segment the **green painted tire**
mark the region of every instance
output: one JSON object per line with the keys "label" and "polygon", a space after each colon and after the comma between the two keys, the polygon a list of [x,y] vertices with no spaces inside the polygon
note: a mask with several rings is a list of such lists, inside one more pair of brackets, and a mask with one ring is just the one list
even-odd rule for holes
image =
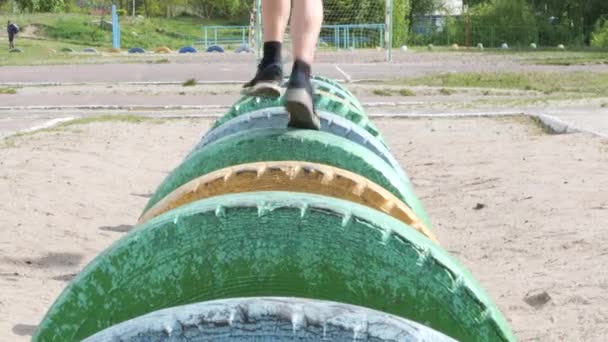
{"label": "green painted tire", "polygon": [[347,88],[340,82],[333,79],[322,76],[316,75],[312,77],[312,78],[316,85],[317,84],[326,84],[331,85],[340,89],[346,93],[348,95],[353,98],[358,102],[359,102],[358,98]]}
{"label": "green painted tire", "polygon": [[197,202],[162,215],[136,228],[97,257],[71,282],[51,307],[32,341],[70,341],[81,340],[118,323],[161,309],[193,303],[226,298],[272,296],[320,299],[363,306],[415,321],[461,341],[515,341],[502,315],[469,273],[446,253],[428,239],[396,220],[375,210],[349,202],[321,196],[287,192],[263,192],[221,196]]}
{"label": "green painted tire", "polygon": [[[372,135],[383,142],[383,139],[379,131],[376,127],[368,118],[365,112],[345,102],[341,99],[333,95],[321,92],[315,93],[315,106],[317,110],[332,113],[347,119],[368,131]],[[238,101],[229,109],[227,113],[215,122],[213,128],[217,128],[233,118],[252,112],[258,111],[264,109],[283,106],[284,101],[284,97],[275,98],[253,97],[247,96],[242,98]]]}
{"label": "green painted tire", "polygon": [[338,83],[325,78],[321,78],[313,77],[312,81],[316,90],[324,92],[330,93],[349,102],[355,107],[365,112],[365,110],[360,102],[356,96],[355,96],[349,91],[344,87]]}
{"label": "green painted tire", "polygon": [[[214,129],[207,132],[198,144],[194,147],[193,151],[198,149],[215,141],[230,135],[237,134],[246,130],[269,129],[269,128],[282,129],[288,127],[289,115],[284,107],[274,107],[248,113],[235,118]],[[320,121],[321,124],[320,131],[327,132],[350,140],[369,149],[392,166],[402,179],[409,182],[409,178],[386,145],[364,129],[350,121],[334,114],[325,112],[319,111]]]}
{"label": "green painted tire", "polygon": [[431,229],[430,221],[420,202],[412,190],[410,182],[404,182],[392,166],[363,146],[332,134],[323,132],[307,130],[267,129],[265,130],[247,131],[221,139],[193,153],[165,179],[152,196],[145,209],[144,213],[167,195],[179,187],[192,180],[207,173],[231,166],[253,162],[274,161],[304,161],[334,166],[360,175],[379,185],[392,193],[408,205],[427,227]]}
{"label": "green painted tire", "polygon": [[456,342],[456,341],[423,325],[392,315],[361,307],[335,302],[296,298],[268,297],[256,297],[219,300],[193,304],[160,310],[113,326],[88,338],[83,342],[105,342],[109,341],[132,342],[150,342],[155,341],[188,342],[197,341],[266,342],[287,341],[310,342],[326,341],[343,342],[381,341],[386,342]]}

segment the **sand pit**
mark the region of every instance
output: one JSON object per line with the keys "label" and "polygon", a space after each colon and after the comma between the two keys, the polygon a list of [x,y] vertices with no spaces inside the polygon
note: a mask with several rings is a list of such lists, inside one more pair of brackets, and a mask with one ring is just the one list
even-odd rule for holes
{"label": "sand pit", "polygon": [[[411,176],[417,192],[434,223],[434,229],[443,245],[471,270],[510,320],[518,339],[522,341],[603,341],[608,331],[608,239],[604,233],[608,219],[608,142],[586,134],[547,135],[525,118],[492,119],[375,120],[397,158]],[[204,120],[173,120],[163,123],[95,123],[8,139],[0,149],[0,313],[0,341],[26,341],[50,305],[72,276],[108,245],[125,234],[136,221],[150,194],[166,175],[181,161],[212,123]]]}

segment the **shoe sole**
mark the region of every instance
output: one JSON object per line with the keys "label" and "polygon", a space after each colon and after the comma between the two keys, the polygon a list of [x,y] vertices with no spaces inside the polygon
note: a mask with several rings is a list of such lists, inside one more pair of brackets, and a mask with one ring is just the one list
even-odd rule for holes
{"label": "shoe sole", "polygon": [[306,90],[302,88],[296,89],[288,89],[286,95],[286,102],[285,106],[289,114],[289,120],[288,127],[317,130],[320,130],[320,118],[314,111],[313,104],[313,100]]}
{"label": "shoe sole", "polygon": [[282,94],[282,90],[281,86],[277,83],[265,82],[261,82],[249,88],[244,88],[241,92],[242,95],[251,96],[265,97],[276,98],[280,97]]}

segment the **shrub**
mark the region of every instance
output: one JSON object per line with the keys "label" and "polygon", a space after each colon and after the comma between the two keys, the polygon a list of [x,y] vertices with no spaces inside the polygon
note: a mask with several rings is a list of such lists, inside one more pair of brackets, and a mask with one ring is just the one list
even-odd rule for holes
{"label": "shrub", "polygon": [[95,43],[104,41],[105,36],[103,31],[96,25],[92,26],[85,22],[73,19],[59,19],[51,26],[46,29],[46,32],[49,37],[56,39],[85,41],[91,43]]}
{"label": "shrub", "polygon": [[593,47],[604,48],[608,48],[608,19],[600,19],[595,26],[594,32],[592,34],[591,44]]}

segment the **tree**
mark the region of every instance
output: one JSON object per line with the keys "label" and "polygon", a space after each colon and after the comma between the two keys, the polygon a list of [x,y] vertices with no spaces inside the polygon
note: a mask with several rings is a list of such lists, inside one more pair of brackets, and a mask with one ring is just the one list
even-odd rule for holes
{"label": "tree", "polygon": [[64,10],[65,5],[63,0],[15,0],[18,6],[22,11],[26,11],[31,13],[36,12],[58,12]]}
{"label": "tree", "polygon": [[[517,44],[522,45],[526,45],[537,40],[538,34],[535,17],[531,8],[525,0],[492,0],[488,2],[480,4],[470,8],[469,13],[471,15],[472,25],[477,37],[474,37],[475,41],[483,44],[487,46],[496,46],[504,42],[512,45]],[[460,32],[464,32],[464,28],[460,28]],[[460,26],[465,25],[461,21]]]}
{"label": "tree", "polygon": [[584,35],[585,43],[588,44],[591,38],[591,31],[592,25],[595,25],[602,16],[608,14],[608,1],[604,0],[530,0],[533,7],[540,16],[539,20],[547,20],[553,16],[560,23],[566,25],[570,25],[572,29]]}
{"label": "tree", "polygon": [[410,25],[411,25],[415,17],[429,15],[443,8],[443,0],[410,0],[410,12],[409,10]]}
{"label": "tree", "polygon": [[203,17],[212,18],[210,17],[228,18],[236,16],[247,10],[250,6],[248,1],[240,0],[224,0],[220,1],[216,0],[191,0],[190,3]]}
{"label": "tree", "polygon": [[393,38],[392,40],[393,46],[401,46],[405,44],[407,40],[409,29],[410,0],[393,0]]}

